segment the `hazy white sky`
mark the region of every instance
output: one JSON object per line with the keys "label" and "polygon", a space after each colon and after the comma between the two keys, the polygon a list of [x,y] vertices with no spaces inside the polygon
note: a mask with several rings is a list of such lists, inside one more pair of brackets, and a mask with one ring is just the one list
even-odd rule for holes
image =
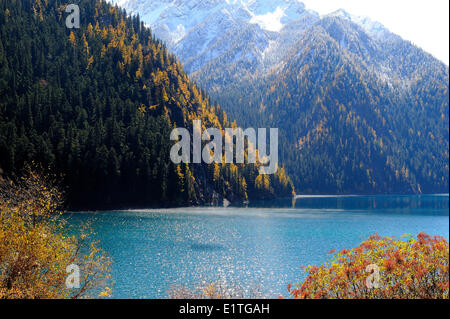
{"label": "hazy white sky", "polygon": [[330,13],[341,8],[354,15],[367,16],[376,21],[380,22],[390,30],[417,45],[449,65],[449,0],[343,0],[300,0],[305,3],[306,7],[314,10],[322,14]]}

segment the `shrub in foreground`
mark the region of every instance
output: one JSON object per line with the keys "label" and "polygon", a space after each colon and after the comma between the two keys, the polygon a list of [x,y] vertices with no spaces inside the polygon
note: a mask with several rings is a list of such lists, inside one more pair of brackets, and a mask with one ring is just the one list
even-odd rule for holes
{"label": "shrub in foreground", "polygon": [[305,281],[294,286],[288,285],[288,291],[292,297],[302,299],[316,298],[337,299],[440,299],[449,297],[449,245],[445,238],[437,236],[432,237],[426,234],[422,233],[415,238],[396,239],[374,235],[354,249],[348,250],[343,250],[335,255],[331,261],[320,267],[312,266],[304,267],[307,274]]}
{"label": "shrub in foreground", "polygon": [[[67,225],[61,215],[62,196],[58,189],[50,184],[49,180],[31,171],[25,177],[15,182],[0,178],[0,299],[9,298],[79,298],[91,296],[106,296],[110,294],[110,290],[108,286],[110,279],[110,261],[93,241],[89,241],[89,231],[85,231],[79,236],[68,235]],[[79,284],[71,280],[67,286],[66,281],[72,279],[66,271],[68,265],[77,265],[80,271]]]}
{"label": "shrub in foreground", "polygon": [[167,292],[168,298],[171,299],[260,299],[264,297],[259,287],[245,288],[239,285],[231,285],[220,281],[211,283],[204,282],[193,289],[182,286],[173,285]]}

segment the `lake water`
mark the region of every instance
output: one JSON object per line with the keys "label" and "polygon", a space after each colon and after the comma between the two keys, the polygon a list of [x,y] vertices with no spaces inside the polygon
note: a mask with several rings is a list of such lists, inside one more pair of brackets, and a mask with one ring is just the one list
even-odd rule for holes
{"label": "lake water", "polygon": [[167,290],[173,285],[193,287],[203,282],[227,282],[230,286],[261,290],[265,297],[276,297],[287,294],[286,289],[288,283],[294,283],[304,278],[301,266],[321,264],[330,258],[329,251],[333,249],[352,248],[372,234],[400,237],[404,233],[415,234],[422,232],[449,237],[449,195],[424,195],[420,196],[365,196],[343,197],[309,197],[269,202],[254,203],[246,207],[161,209],[69,214],[69,220],[75,225],[94,218],[93,226],[102,247],[113,260],[114,298],[163,298],[167,296]]}

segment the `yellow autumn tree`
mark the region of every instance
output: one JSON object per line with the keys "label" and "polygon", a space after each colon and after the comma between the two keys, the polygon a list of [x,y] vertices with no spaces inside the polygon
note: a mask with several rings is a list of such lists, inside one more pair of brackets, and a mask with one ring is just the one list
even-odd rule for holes
{"label": "yellow autumn tree", "polygon": [[[111,292],[110,259],[97,247],[97,243],[90,240],[90,233],[87,226],[78,236],[69,234],[67,223],[63,218],[61,209],[62,195],[56,187],[52,186],[50,179],[29,170],[26,176],[17,181],[0,179],[0,299],[10,298],[43,299],[81,298],[90,297],[102,297],[109,296]],[[79,268],[79,283],[74,290],[66,282],[70,279],[67,266]]]}
{"label": "yellow autumn tree", "polygon": [[69,40],[71,44],[75,46],[76,45],[76,41],[75,34],[71,31],[69,36]]}

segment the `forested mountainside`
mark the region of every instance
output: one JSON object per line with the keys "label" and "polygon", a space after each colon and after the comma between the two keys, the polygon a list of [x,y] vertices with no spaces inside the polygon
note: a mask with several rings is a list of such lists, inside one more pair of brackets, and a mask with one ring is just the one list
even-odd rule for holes
{"label": "forested mountainside", "polygon": [[249,164],[208,165],[204,164],[174,165],[168,156],[173,143],[168,136],[174,127],[185,127],[191,130],[193,119],[200,119],[206,128],[213,126],[222,129],[234,125],[220,107],[210,102],[207,95],[188,79],[179,62],[137,17],[127,17],[126,12],[103,1],[80,0],[74,2],[80,6],[81,24],[80,29],[68,29],[65,24],[65,3],[60,1],[20,0],[5,0],[0,2],[0,168],[6,176],[19,175],[26,164],[40,165],[63,177],[68,203],[71,208],[94,208],[208,204],[212,202],[221,204],[223,197],[233,202],[293,195],[292,183],[282,167],[275,175],[259,175],[257,165]]}
{"label": "forested mountainside", "polygon": [[[219,100],[228,107],[232,115],[250,122],[280,128],[281,142],[280,151],[282,161],[291,175],[299,193],[448,193],[449,159],[449,116],[448,67],[423,51],[394,35],[386,40],[378,40],[365,33],[358,25],[338,17],[326,17],[311,27],[292,49],[285,62],[277,71],[262,78],[240,84],[219,93]],[[242,91],[247,92],[243,99]]]}
{"label": "forested mountainside", "polygon": [[[335,194],[356,193],[449,193],[449,92],[448,66],[409,42],[392,33],[379,23],[352,15],[342,10],[323,17],[308,9],[298,0],[245,0],[239,1],[185,0],[121,0],[120,4],[143,17],[165,40],[172,52],[178,52],[190,75],[242,126],[278,127],[280,131],[280,159],[292,178],[298,193],[331,193]],[[279,14],[279,19],[270,25],[264,19],[268,13]]]}

